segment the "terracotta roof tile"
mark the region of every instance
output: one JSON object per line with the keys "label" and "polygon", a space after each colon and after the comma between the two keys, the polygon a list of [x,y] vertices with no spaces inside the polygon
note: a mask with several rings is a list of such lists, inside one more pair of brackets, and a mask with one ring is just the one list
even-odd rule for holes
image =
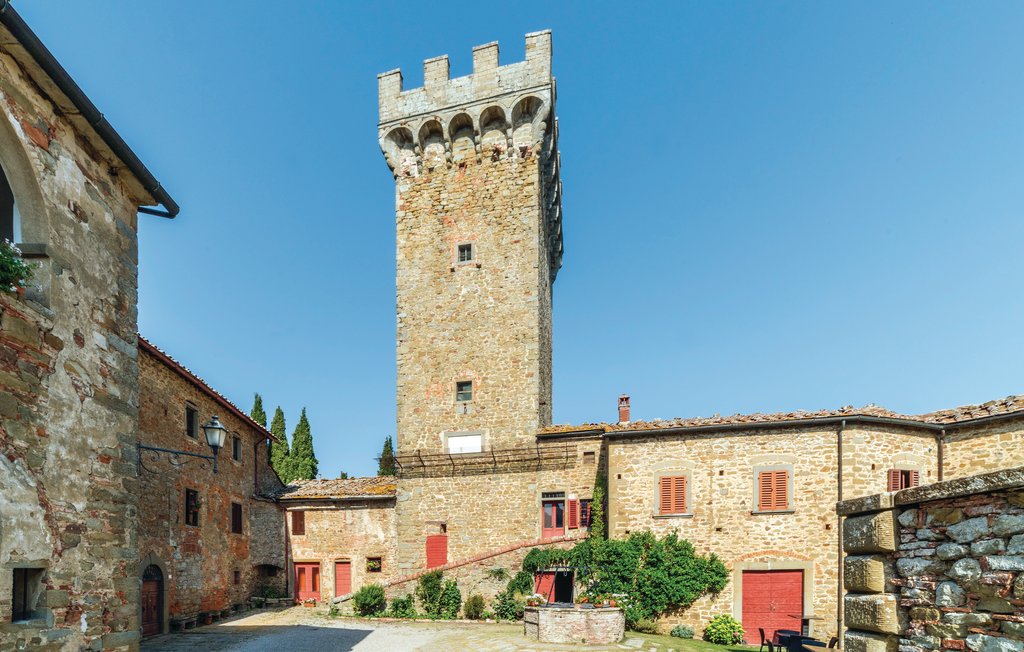
{"label": "terracotta roof tile", "polygon": [[385,476],[337,479],[296,480],[290,483],[278,492],[277,497],[283,500],[312,499],[336,499],[378,497],[384,498],[394,496],[396,492],[396,483],[394,477]]}
{"label": "terracotta roof tile", "polygon": [[984,417],[1008,414],[1024,410],[1024,394],[977,405],[969,405],[917,415],[902,414],[877,405],[869,405],[861,407],[846,406],[832,410],[802,411],[767,413],[736,414],[728,416],[716,415],[708,417],[681,418],[631,421],[623,423],[586,423],[578,425],[562,424],[549,426],[539,430],[538,434],[545,435],[582,432],[596,430],[604,432],[658,430],[673,428],[696,428],[721,425],[735,425],[785,422],[827,418],[857,417],[862,416],[903,420],[933,425],[949,425]]}

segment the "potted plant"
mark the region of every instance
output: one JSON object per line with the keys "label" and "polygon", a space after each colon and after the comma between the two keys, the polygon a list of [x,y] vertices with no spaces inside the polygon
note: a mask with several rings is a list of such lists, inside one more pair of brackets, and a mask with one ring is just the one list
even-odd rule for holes
{"label": "potted plant", "polygon": [[0,246],[0,289],[23,296],[28,281],[31,277],[36,266],[23,260],[21,250],[9,240],[4,239]]}

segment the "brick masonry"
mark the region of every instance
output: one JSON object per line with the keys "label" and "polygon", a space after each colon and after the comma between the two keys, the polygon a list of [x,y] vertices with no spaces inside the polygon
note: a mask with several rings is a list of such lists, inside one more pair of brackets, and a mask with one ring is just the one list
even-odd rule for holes
{"label": "brick masonry", "polygon": [[[210,450],[200,427],[195,439],[185,433],[185,405],[195,407],[199,425],[216,415],[228,430],[226,446],[218,455],[218,471],[215,475],[209,462],[194,460],[175,468],[166,454],[154,455],[143,451],[140,478],[143,499],[139,509],[139,544],[143,567],[153,564],[161,569],[164,579],[165,632],[173,619],[194,618],[200,613],[220,611],[245,602],[265,583],[277,587],[283,594],[286,578],[284,517],[272,497],[282,485],[268,462],[267,431],[230,410],[210,389],[190,380],[186,370],[151,346],[140,347],[140,442],[152,446],[209,456]],[[201,501],[198,527],[184,522],[185,489],[197,490]],[[242,534],[231,531],[231,503],[243,506]],[[241,438],[241,460],[233,460],[232,437]]]}
{"label": "brick masonry", "polygon": [[974,652],[1020,652],[1024,647],[1024,467],[976,476],[969,476],[928,486],[841,503],[838,510],[847,518],[844,530],[847,648],[860,652],[922,652],[926,650],[970,650]]}
{"label": "brick masonry", "polygon": [[[21,214],[23,251],[39,266],[23,299],[0,295],[0,511],[4,516],[0,530],[0,649],[133,649],[139,639],[137,519],[139,489],[135,461],[139,397],[137,348],[137,206],[154,202],[92,131],[76,122],[75,111],[5,28],[0,29],[0,157]],[[12,590],[15,568],[42,569],[30,588],[38,599],[27,622],[12,623]]]}

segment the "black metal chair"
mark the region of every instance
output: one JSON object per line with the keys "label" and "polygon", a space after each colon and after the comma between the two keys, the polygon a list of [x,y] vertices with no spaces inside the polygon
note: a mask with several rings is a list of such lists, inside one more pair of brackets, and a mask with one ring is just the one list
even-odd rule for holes
{"label": "black metal chair", "polygon": [[[760,645],[759,652],[763,652],[764,647],[768,641],[766,640],[765,631],[763,628],[758,628],[760,636]],[[771,652],[771,649],[768,651]]]}
{"label": "black metal chair", "polygon": [[768,652],[776,652],[776,649],[774,645],[770,639],[769,639],[765,641],[768,649]]}
{"label": "black metal chair", "polygon": [[828,649],[832,649],[836,648],[839,641],[838,637],[832,636],[828,644]]}

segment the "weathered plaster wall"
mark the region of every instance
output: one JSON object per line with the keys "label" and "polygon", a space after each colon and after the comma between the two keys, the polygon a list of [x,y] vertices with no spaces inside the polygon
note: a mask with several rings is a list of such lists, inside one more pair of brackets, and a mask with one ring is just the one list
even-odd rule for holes
{"label": "weathered plaster wall", "polygon": [[[218,455],[218,472],[214,475],[211,464],[196,460],[174,469],[166,455],[155,456],[142,452],[145,465],[140,474],[141,491],[139,543],[143,557],[157,561],[169,572],[165,579],[166,604],[171,618],[224,609],[246,601],[266,579],[259,577],[259,565],[268,563],[279,568],[282,579],[285,571],[284,554],[285,536],[283,515],[275,503],[261,496],[282,486],[268,463],[265,434],[230,412],[150,352],[140,349],[141,394],[139,439],[143,444],[205,455],[211,454],[201,429],[194,440],[185,433],[185,404],[197,407],[199,424],[206,423],[215,413],[228,431],[226,447]],[[198,490],[201,502],[198,526],[187,525],[184,520],[185,489]],[[231,533],[231,502],[243,506],[243,533]],[[231,437],[241,437],[241,461],[232,459]],[[236,585],[234,571],[241,573]]]}
{"label": "weathered plaster wall", "polygon": [[[0,32],[0,138],[0,159],[21,212],[24,252],[40,265],[24,300],[0,296],[0,510],[5,515],[0,528],[0,649],[132,649],[138,644],[138,590],[136,522],[139,489],[134,461],[138,413],[138,369],[136,346],[137,264],[136,207],[144,201],[127,189],[127,173],[119,177],[110,172],[120,166],[94,145],[95,136],[78,132],[25,72],[41,75],[4,30]],[[35,609],[38,617],[25,624],[10,623],[13,567],[45,568],[41,598]]]}

